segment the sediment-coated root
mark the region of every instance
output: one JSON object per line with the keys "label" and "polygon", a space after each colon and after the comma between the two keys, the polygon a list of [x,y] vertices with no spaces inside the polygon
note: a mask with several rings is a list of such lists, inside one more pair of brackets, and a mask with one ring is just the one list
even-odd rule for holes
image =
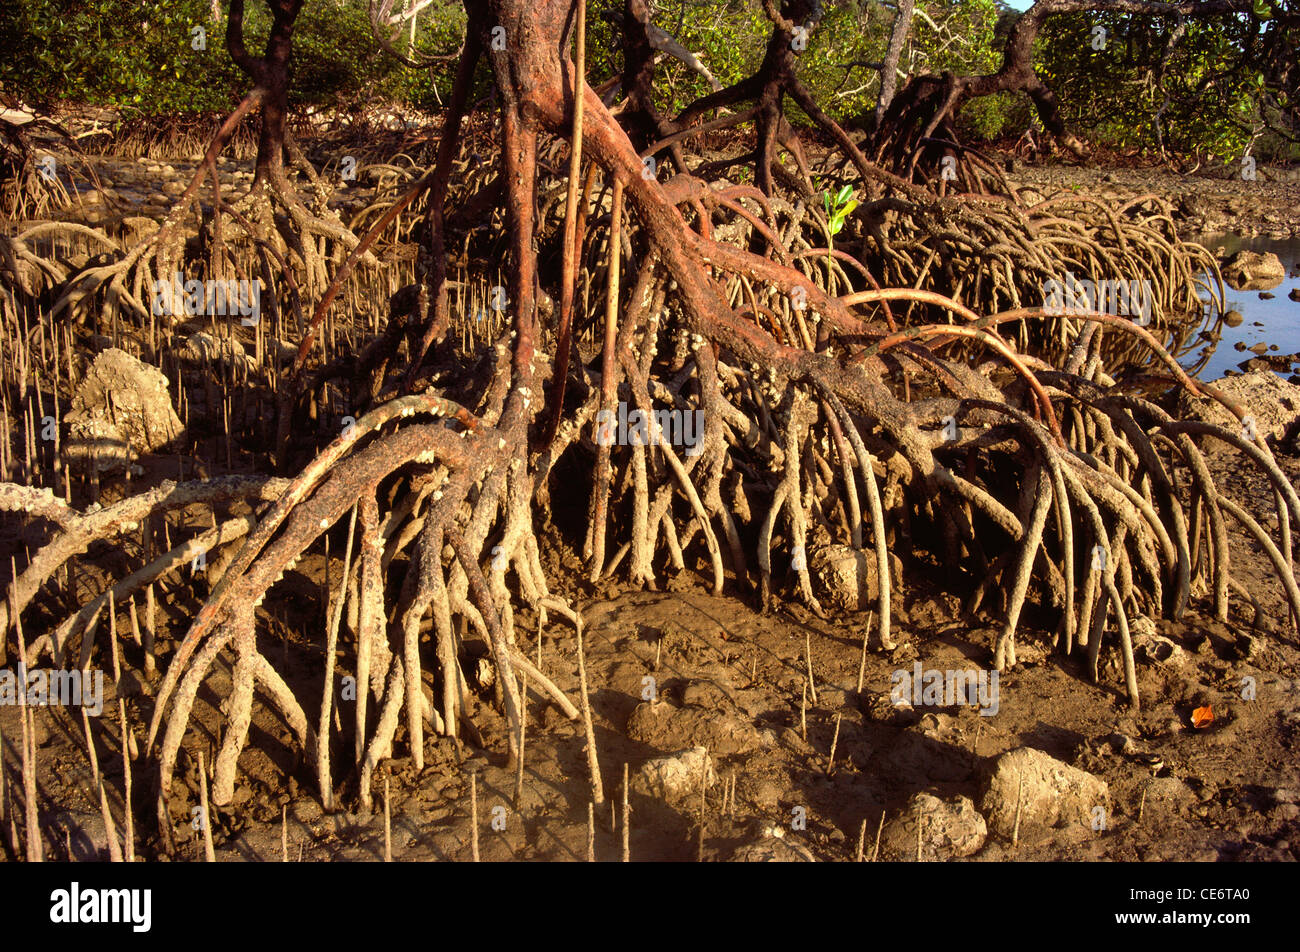
{"label": "sediment-coated root", "polygon": [[[840,597],[810,568],[813,554],[839,546],[874,569],[874,595],[863,577],[854,608],[876,614],[881,649],[894,650],[905,578],[943,564],[943,584],[970,594],[968,610],[996,615],[991,665],[1013,668],[1021,619],[1048,612],[1060,651],[1084,651],[1096,679],[1107,625],[1117,632],[1128,703],[1139,705],[1130,618],[1180,616],[1208,591],[1214,616],[1227,619],[1234,585],[1225,514],[1239,522],[1275,565],[1294,622],[1300,617],[1289,535],[1300,501],[1264,442],[1205,423],[1177,421],[1118,365],[1199,395],[1216,395],[1181,372],[1166,325],[1189,306],[1208,253],[1178,241],[1166,209],[1149,197],[1117,207],[1093,200],[939,194],[872,163],[777,64],[758,81],[705,98],[690,115],[752,99],[757,187],[713,180],[688,147],[693,128],[656,128],[661,141],[641,150],[565,54],[569,4],[494,0],[472,16],[465,56],[488,58],[501,104],[499,194],[505,206],[511,311],[503,333],[425,391],[407,394],[423,361],[451,363],[444,204],[455,157],[450,144],[356,243],[289,212],[304,246],[322,238],[348,249],[301,291],[324,290],[303,332],[296,369],[311,362],[313,333],[367,247],[424,198],[430,269],[353,367],[370,404],[289,480],[239,479],[163,487],[95,513],[81,513],[17,487],[0,486],[0,507],[27,507],[59,529],[13,584],[17,613],[48,597],[58,567],[144,520],[189,504],[250,506],[164,553],[147,552],[137,570],[70,616],[29,654],[62,653],[78,632],[85,663],[99,612],[220,543],[239,547],[176,647],[156,697],[146,745],[159,762],[159,822],[165,825],[175,765],[203,683],[220,658],[232,663],[213,782],[214,803],[230,803],[258,697],[270,703],[314,768],[326,808],[340,807],[339,782],[367,808],[381,762],[404,754],[422,769],[428,732],[520,754],[523,697],[518,681],[574,719],[581,713],[543,666],[527,660],[518,635],[560,617],[582,636],[582,614],[554,593],[542,560],[547,546],[575,541],[587,576],[657,588],[666,573],[695,574],[716,593],[731,590],[764,608],[789,595],[820,615]],[[266,598],[299,560],[324,556],[324,536],[346,519],[348,541],[324,599],[323,679],[302,698],[256,643]],[[784,188],[770,161],[789,133],[777,105],[784,89],[835,142],[847,179],[866,199],[851,229],[832,240],[802,160]],[[1152,284],[1152,329],[1123,314],[1045,309],[1041,284],[1061,274],[1133,275]],[[1222,442],[1270,480],[1280,538],[1214,477],[1197,441]],[[503,717],[474,720],[464,632],[488,643]],[[556,505],[572,505],[576,486],[591,526],[583,540],[537,539]],[[64,281],[17,245],[0,242],[0,266],[33,280]],[[567,183],[539,180],[539,157],[576,133]],[[337,667],[356,679],[356,716],[336,738]],[[643,173],[643,158],[665,150],[682,162],[667,181]],[[561,313],[553,337],[540,315],[543,284],[559,292]],[[529,45],[502,51],[485,40],[494,25]],[[563,229],[547,226],[562,194],[568,214]],[[558,243],[559,278],[538,269]],[[292,400],[283,401],[278,431],[290,432]],[[601,782],[593,737],[588,739],[595,789]],[[349,374],[331,364],[321,386]]]}

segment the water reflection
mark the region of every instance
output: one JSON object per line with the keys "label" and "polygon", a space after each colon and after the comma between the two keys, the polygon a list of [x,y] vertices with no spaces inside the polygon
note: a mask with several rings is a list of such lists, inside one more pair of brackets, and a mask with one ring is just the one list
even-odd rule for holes
{"label": "water reflection", "polygon": [[1300,286],[1297,268],[1300,263],[1300,239],[1246,238],[1230,234],[1200,237],[1196,240],[1222,257],[1244,250],[1275,253],[1282,263],[1287,275],[1279,286],[1268,291],[1272,299],[1261,299],[1258,291],[1237,291],[1227,287],[1227,308],[1244,317],[1237,326],[1230,326],[1219,313],[1213,313],[1195,325],[1190,325],[1177,335],[1191,340],[1174,352],[1188,373],[1206,380],[1219,379],[1229,370],[1241,371],[1243,363],[1257,355],[1249,349],[1262,344],[1268,348],[1265,353],[1275,358],[1290,354],[1296,361],[1277,361],[1271,369],[1283,377],[1291,375],[1293,365],[1300,361],[1300,303],[1289,299],[1290,292]]}
{"label": "water reflection", "polygon": [[[1245,372],[1245,363],[1258,357],[1268,357],[1269,368],[1284,378],[1300,368],[1300,303],[1289,299],[1289,293],[1300,286],[1300,239],[1245,238],[1228,234],[1202,236],[1195,239],[1222,261],[1242,250],[1276,253],[1287,275],[1279,286],[1266,292],[1273,297],[1261,300],[1258,290],[1238,291],[1224,284],[1224,305],[1210,304],[1209,276],[1201,274],[1203,308],[1201,315],[1175,316],[1148,328],[1175,358],[1188,375],[1211,382],[1228,374]],[[1147,368],[1159,371],[1150,349],[1132,335],[1110,332],[1103,335],[1102,352],[1104,363],[1113,373]],[[1060,358],[1068,351],[1067,341],[1059,340]]]}

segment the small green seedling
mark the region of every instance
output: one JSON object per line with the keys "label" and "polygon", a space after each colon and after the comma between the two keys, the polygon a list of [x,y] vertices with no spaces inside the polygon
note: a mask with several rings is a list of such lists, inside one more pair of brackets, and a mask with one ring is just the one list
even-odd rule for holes
{"label": "small green seedling", "polygon": [[827,216],[829,236],[828,243],[828,261],[831,257],[829,252],[833,250],[833,237],[841,231],[847,218],[858,206],[859,202],[852,198],[852,189],[851,185],[844,185],[833,198],[829,191],[822,193]]}

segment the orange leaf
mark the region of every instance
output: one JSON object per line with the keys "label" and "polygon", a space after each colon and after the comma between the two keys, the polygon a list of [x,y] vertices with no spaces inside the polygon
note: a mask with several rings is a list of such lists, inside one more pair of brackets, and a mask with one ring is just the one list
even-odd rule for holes
{"label": "orange leaf", "polygon": [[1196,709],[1192,713],[1192,725],[1196,728],[1205,728],[1213,722],[1214,718],[1211,706],[1207,705]]}

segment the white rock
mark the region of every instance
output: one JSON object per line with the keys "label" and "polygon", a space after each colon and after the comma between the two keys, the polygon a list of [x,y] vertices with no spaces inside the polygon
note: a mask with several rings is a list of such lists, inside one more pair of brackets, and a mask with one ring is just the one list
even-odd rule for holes
{"label": "white rock", "polygon": [[651,760],[642,765],[634,781],[634,790],[665,800],[679,799],[693,793],[698,795],[702,776],[708,786],[717,781],[710,758],[705,747],[696,747],[676,752],[664,757]]}
{"label": "white rock", "polygon": [[1180,666],[1187,660],[1186,654],[1181,647],[1168,638],[1157,633],[1154,622],[1145,615],[1138,615],[1130,620],[1130,633],[1135,656],[1161,665]]}
{"label": "white rock", "polygon": [[882,837],[886,852],[893,859],[915,861],[918,841],[917,828],[920,824],[920,861],[930,861],[969,856],[979,851],[987,838],[987,825],[971,800],[962,795],[944,801],[931,794],[922,792],[913,795],[901,814],[890,820],[886,825]]}
{"label": "white rock", "polygon": [[989,828],[1001,836],[1011,838],[1019,808],[1021,835],[1034,828],[1072,827],[1090,830],[1099,806],[1107,816],[1109,812],[1109,791],[1105,781],[1062,762],[1037,749],[1023,747],[1008,752],[997,758],[984,784],[980,807]]}
{"label": "white rock", "polygon": [[171,404],[167,379],[159,370],[116,348],[108,348],[96,357],[76,393],[64,421],[69,427],[69,436],[64,445],[65,457],[70,464],[92,466],[102,473],[125,469],[137,455],[154,452],[182,435],[183,427]]}

